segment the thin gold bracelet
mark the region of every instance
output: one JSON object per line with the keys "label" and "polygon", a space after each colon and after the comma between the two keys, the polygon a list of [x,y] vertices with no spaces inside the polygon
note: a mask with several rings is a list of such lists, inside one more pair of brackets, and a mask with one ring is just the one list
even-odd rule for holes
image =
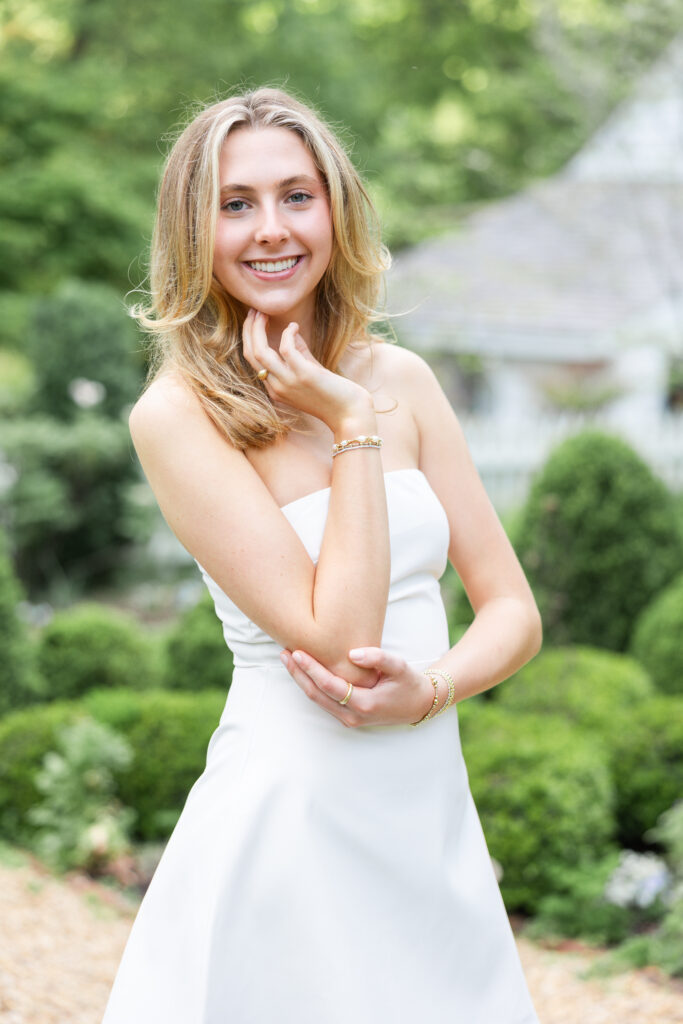
{"label": "thin gold bracelet", "polygon": [[360,435],[355,438],[342,440],[334,444],[332,448],[332,456],[334,457],[342,452],[358,448],[381,448],[383,443],[382,438],[376,435]]}

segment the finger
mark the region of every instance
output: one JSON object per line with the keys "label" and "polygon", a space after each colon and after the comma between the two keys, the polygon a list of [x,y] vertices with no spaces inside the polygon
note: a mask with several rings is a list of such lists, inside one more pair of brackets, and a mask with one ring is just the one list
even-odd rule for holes
{"label": "finger", "polygon": [[262,313],[257,311],[254,317],[251,335],[253,356],[258,365],[258,369],[265,368],[276,375],[284,368],[284,364],[279,354],[269,345],[266,328],[268,318]]}
{"label": "finger", "polygon": [[346,695],[348,691],[348,682],[333,674],[324,666],[309,655],[301,651],[295,651],[292,655],[293,659],[299,667],[303,669],[321,691],[335,701],[341,701]]}
{"label": "finger", "polygon": [[[354,726],[362,723],[354,710],[347,705],[343,705],[323,692],[306,672],[296,664],[291,655],[289,657],[285,655],[282,659],[288,671],[294,680],[309,698],[313,702],[329,713],[345,726]],[[344,684],[344,692],[348,691],[348,686]]]}
{"label": "finger", "polygon": [[385,675],[396,676],[407,669],[407,662],[403,658],[376,647],[368,647],[350,650],[348,656],[350,661],[361,666],[376,669]]}

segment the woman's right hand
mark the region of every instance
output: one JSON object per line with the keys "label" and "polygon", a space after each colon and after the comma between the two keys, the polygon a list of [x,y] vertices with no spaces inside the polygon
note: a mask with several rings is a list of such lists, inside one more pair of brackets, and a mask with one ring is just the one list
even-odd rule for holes
{"label": "woman's right hand", "polygon": [[243,324],[243,350],[246,361],[258,372],[265,369],[269,372],[264,384],[267,392],[273,401],[284,403],[321,420],[334,432],[343,431],[344,424],[352,422],[357,415],[364,416],[373,411],[372,399],[368,391],[360,385],[323,367],[312,355],[295,322],[290,323],[282,334],[278,351],[269,345],[266,330],[268,316],[251,308]]}

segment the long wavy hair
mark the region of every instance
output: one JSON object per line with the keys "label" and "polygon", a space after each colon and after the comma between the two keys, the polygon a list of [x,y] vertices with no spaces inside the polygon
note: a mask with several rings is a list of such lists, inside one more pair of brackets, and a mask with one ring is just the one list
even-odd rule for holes
{"label": "long wavy hair", "polygon": [[172,368],[187,382],[218,429],[239,449],[265,446],[286,435],[294,425],[294,417],[275,407],[242,353],[241,331],[245,310],[213,276],[214,241],[219,205],[219,158],[226,136],[236,128],[284,127],[297,133],[309,150],[325,184],[330,201],[333,230],[332,256],[315,296],[315,336],[308,341],[317,360],[334,372],[350,341],[374,341],[370,325],[380,318],[376,309],[383,272],[389,266],[389,254],[380,241],[377,215],[361,180],[338,137],[312,110],[280,89],[262,88],[208,105],[182,130],[167,158],[161,182],[150,259],[150,304],[130,310],[142,328],[152,335],[146,387],[163,371]]}

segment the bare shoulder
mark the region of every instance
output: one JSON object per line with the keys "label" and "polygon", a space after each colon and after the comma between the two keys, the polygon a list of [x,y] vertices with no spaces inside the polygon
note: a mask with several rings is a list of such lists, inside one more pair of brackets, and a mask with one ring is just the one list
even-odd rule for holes
{"label": "bare shoulder", "polygon": [[157,435],[168,430],[174,431],[191,421],[200,422],[206,416],[196,395],[177,371],[168,370],[154,379],[142,393],[132,408],[128,420],[130,432],[134,443],[143,442],[146,436],[151,433]]}
{"label": "bare shoulder", "polygon": [[379,341],[358,350],[358,365],[362,367],[362,374],[370,388],[379,387],[407,397],[417,388],[438,387],[435,376],[426,360],[416,353],[396,343]]}

